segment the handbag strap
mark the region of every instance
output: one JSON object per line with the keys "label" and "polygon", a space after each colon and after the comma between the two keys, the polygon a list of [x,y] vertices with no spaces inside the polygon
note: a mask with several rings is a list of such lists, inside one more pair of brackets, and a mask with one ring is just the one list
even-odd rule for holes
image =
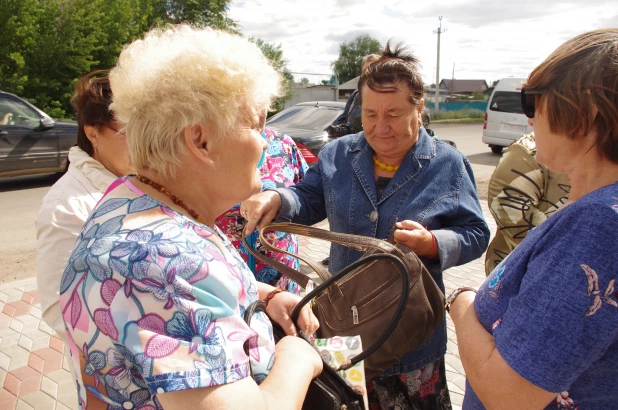
{"label": "handbag strap", "polygon": [[[403,257],[402,252],[394,245],[389,242],[375,238],[358,235],[340,233],[298,224],[284,222],[268,224],[259,230],[260,243],[267,249],[271,251],[285,254],[297,258],[302,261],[313,269],[323,282],[328,280],[332,275],[320,265],[308,258],[278,248],[270,243],[264,235],[265,231],[276,231],[290,233],[325,240],[360,251],[375,250],[386,253],[396,253]],[[251,254],[264,263],[276,269],[276,270],[289,277],[305,289],[309,279],[306,275],[280,262],[275,259],[262,254],[254,249],[247,241],[245,232],[243,228],[242,235],[242,240],[245,246]]]}
{"label": "handbag strap", "polygon": [[[384,259],[388,259],[393,263],[401,277],[402,281],[401,285],[401,295],[394,314],[389,321],[382,332],[369,347],[365,348],[361,353],[346,361],[336,370],[346,370],[368,357],[378,349],[394,331],[404,312],[409,298],[409,291],[410,281],[407,267],[400,258],[394,255],[386,253],[375,253],[364,257],[349,265],[336,275],[330,278],[305,295],[298,303],[292,312],[291,317],[292,321],[296,323],[300,314],[301,309],[315,297],[326,291],[336,280],[340,280],[359,266],[363,265],[375,260]],[[310,338],[300,329],[298,329],[298,335],[310,343]]]}
{"label": "handbag strap", "polygon": [[251,320],[256,311],[261,311],[265,313],[266,311],[266,303],[262,300],[259,299],[249,305],[245,310],[245,312],[243,318],[247,325],[250,326]]}
{"label": "handbag strap", "polygon": [[[287,276],[304,288],[306,288],[311,278],[300,272],[273,258],[267,256],[258,251],[247,241],[247,237],[243,228],[242,233],[242,240],[249,253],[262,262],[274,268],[281,273]],[[311,267],[320,277],[323,281],[328,279],[331,275],[323,268],[313,261],[307,259],[295,254],[284,251],[269,244],[267,239],[260,233],[260,241],[264,247],[272,251],[283,253],[297,258],[301,260]]]}
{"label": "handbag strap", "polygon": [[[372,237],[335,232],[318,228],[293,223],[283,222],[278,222],[269,224],[260,229],[260,240],[263,240],[263,232],[269,230],[290,233],[325,240],[358,250],[364,251],[373,249],[388,253],[397,250],[396,246],[384,240],[378,239]],[[294,256],[294,254],[279,250],[267,242],[265,245],[268,249],[288,254]]]}

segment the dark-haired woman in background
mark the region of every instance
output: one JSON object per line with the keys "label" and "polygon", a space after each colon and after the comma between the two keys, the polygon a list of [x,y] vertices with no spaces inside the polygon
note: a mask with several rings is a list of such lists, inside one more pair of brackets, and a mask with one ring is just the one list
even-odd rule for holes
{"label": "dark-haired woman in background", "polygon": [[[358,84],[364,132],[345,136],[326,145],[320,153],[317,165],[310,169],[302,182],[293,187],[262,192],[242,203],[241,210],[248,220],[247,229],[251,233],[257,224],[261,226],[276,218],[309,225],[328,218],[332,231],[387,239],[395,227],[394,237],[397,242],[404,244],[419,255],[443,291],[442,272],[447,268],[465,263],[481,256],[487,246],[489,234],[477,196],[473,174],[468,160],[454,148],[429,136],[421,124],[424,86],[420,75],[418,60],[401,47],[392,48],[388,44],[380,58],[363,70]],[[381,375],[374,378],[367,384],[370,409],[451,409],[451,404],[445,375],[446,325],[444,320],[429,338]],[[331,248],[329,270],[334,273],[363,256],[359,252],[333,243]]]}
{"label": "dark-haired woman in background", "polygon": [[80,78],[75,87],[72,102],[77,117],[78,127],[77,145],[69,151],[70,164],[67,173],[54,184],[44,198],[36,220],[37,238],[38,242],[36,258],[38,291],[40,296],[43,320],[52,328],[63,341],[67,341],[66,332],[59,305],[60,280],[66,264],[77,237],[90,213],[111,183],[118,177],[134,172],[130,164],[130,158],[124,133],[119,132],[119,126],[108,108],[112,97],[108,76],[105,71],[94,71]]}

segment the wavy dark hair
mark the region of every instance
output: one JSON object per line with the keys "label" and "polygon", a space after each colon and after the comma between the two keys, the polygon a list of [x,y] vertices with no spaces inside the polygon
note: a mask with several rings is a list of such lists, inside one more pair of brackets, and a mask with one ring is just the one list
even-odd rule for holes
{"label": "wavy dark hair", "polygon": [[421,66],[419,61],[403,43],[399,43],[393,47],[390,39],[378,60],[371,63],[362,73],[358,82],[358,89],[361,102],[362,104],[362,89],[366,84],[372,91],[383,93],[391,93],[401,89],[404,85],[409,91],[409,101],[415,105],[420,105],[424,92],[424,84],[420,74],[420,70]]}
{"label": "wavy dark hair", "polygon": [[614,163],[618,163],[618,27],[587,32],[570,39],[557,48],[548,58],[532,71],[525,85],[528,88],[545,89],[543,94],[535,97],[537,105],[547,117],[550,131],[556,134],[561,134],[573,139],[578,139],[586,135],[592,130],[596,130],[598,134],[596,144],[599,153]]}
{"label": "wavy dark hair", "polygon": [[78,131],[77,146],[92,156],[94,153],[94,149],[84,130],[84,126],[88,125],[95,126],[100,132],[104,126],[110,126],[114,120],[113,113],[108,109],[112,101],[112,94],[107,70],[95,70],[79,78],[75,86],[71,101],[73,107],[76,114],[78,125]]}

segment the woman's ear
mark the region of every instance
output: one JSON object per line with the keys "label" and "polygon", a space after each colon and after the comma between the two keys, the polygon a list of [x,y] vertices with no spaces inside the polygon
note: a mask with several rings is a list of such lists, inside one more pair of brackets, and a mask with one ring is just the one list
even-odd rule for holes
{"label": "woman's ear", "polygon": [[84,131],[86,136],[92,145],[96,152],[99,142],[99,136],[98,131],[96,127],[91,125],[85,125],[84,127]]}
{"label": "woman's ear", "polygon": [[209,157],[211,153],[211,149],[212,139],[209,135],[208,131],[204,125],[199,123],[185,127],[184,132],[184,140],[189,152],[201,159],[205,159]]}
{"label": "woman's ear", "polygon": [[424,106],[424,100],[425,99],[421,98],[420,102],[417,107],[417,111],[418,123],[420,125],[422,125],[422,114]]}

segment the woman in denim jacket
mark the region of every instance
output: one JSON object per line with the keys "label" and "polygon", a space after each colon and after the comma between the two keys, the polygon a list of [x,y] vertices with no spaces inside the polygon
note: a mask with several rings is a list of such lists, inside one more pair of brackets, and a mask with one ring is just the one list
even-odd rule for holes
{"label": "woman in denim jacket", "polygon": [[[241,204],[242,213],[248,220],[247,228],[250,233],[257,226],[263,226],[274,218],[309,225],[328,219],[332,231],[387,239],[394,229],[394,240],[404,244],[418,254],[444,292],[442,273],[445,269],[479,258],[486,249],[490,235],[477,196],[473,174],[468,160],[454,148],[429,136],[421,126],[423,83],[418,70],[418,60],[401,47],[391,48],[389,43],[378,61],[374,62],[362,72],[358,87],[361,99],[363,132],[338,139],[326,145],[320,153],[317,165],[308,171],[304,181],[293,187],[262,192]],[[446,351],[446,324],[444,320],[433,334],[420,346],[406,354],[398,363],[368,383],[370,409],[451,409],[443,357]],[[361,257],[362,253],[333,243],[331,247],[329,271],[336,272]]]}

